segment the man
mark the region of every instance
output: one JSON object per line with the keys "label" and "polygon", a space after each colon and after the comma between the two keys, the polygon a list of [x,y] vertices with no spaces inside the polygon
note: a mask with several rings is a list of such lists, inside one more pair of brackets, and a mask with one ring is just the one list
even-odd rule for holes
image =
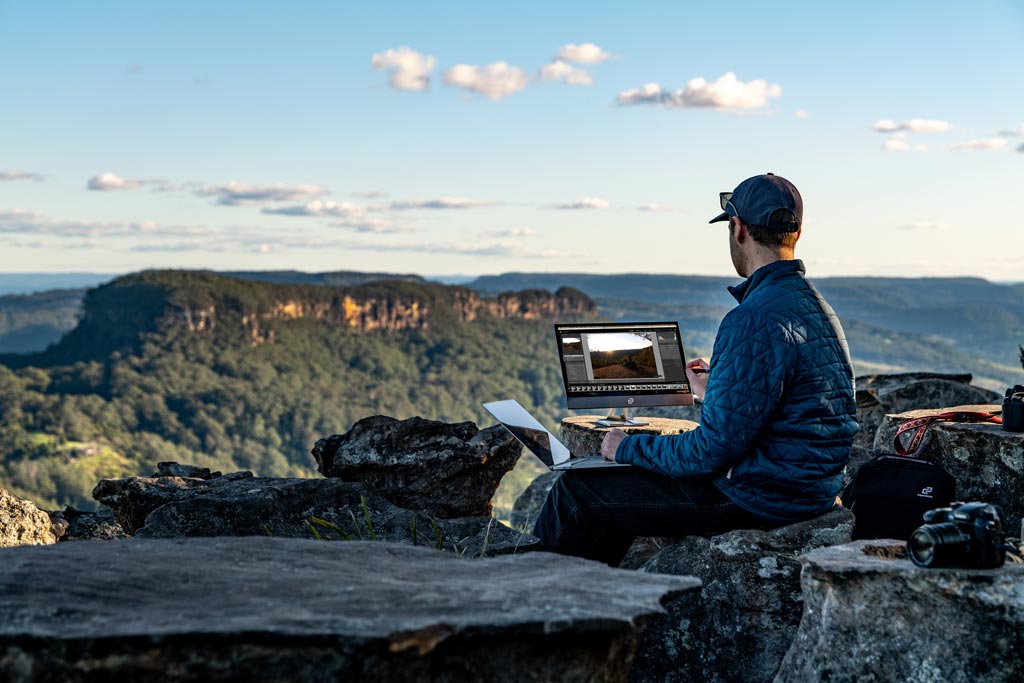
{"label": "man", "polygon": [[667,436],[631,435],[614,428],[604,437],[602,456],[634,467],[565,472],[553,488],[533,530],[548,549],[618,565],[636,536],[710,535],[740,528],[769,528],[819,516],[833,507],[856,430],[854,379],[848,348],[837,316],[804,276],[803,262],[794,259],[794,247],[802,232],[802,199],[794,184],[771,173],[750,178],[719,198],[723,212],[709,222],[728,221],[731,260],[744,282],[729,289],[739,304],[721,322],[710,363],[700,360],[687,364],[687,374],[695,396],[704,400],[700,426],[691,432]]}

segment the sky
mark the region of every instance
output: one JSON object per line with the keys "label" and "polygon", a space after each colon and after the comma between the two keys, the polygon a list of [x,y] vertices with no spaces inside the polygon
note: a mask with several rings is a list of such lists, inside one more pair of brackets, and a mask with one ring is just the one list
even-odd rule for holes
{"label": "sky", "polygon": [[804,197],[804,230],[797,251],[811,276],[976,276],[998,281],[1024,281],[1024,67],[1024,4],[1016,0],[961,2],[514,2],[160,2],[0,1],[0,272],[126,272],[155,268],[403,272],[434,276],[495,274],[509,271],[733,275],[725,223],[707,224],[719,212],[718,196],[749,176],[772,171],[793,181]]}

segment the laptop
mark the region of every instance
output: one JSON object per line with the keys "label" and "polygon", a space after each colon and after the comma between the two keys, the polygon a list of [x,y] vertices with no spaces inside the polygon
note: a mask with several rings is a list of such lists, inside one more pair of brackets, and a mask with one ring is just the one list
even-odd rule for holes
{"label": "laptop", "polygon": [[581,457],[572,457],[568,448],[555,437],[532,415],[515,400],[504,400],[494,402],[484,403],[483,407],[522,444],[551,470],[555,471],[585,469],[604,467],[631,467],[629,464],[610,462],[603,459],[600,455]]}

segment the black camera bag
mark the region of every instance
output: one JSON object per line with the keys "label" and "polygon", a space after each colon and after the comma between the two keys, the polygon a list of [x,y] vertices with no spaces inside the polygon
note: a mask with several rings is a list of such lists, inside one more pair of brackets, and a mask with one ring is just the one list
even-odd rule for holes
{"label": "black camera bag", "polygon": [[843,493],[842,502],[855,516],[854,540],[863,539],[888,538],[906,540],[914,529],[921,526],[924,512],[935,508],[949,506],[956,498],[956,479],[938,465],[923,460],[905,456],[882,454],[863,464]]}
{"label": "black camera bag", "polygon": [[[882,454],[862,465],[842,495],[843,504],[855,515],[854,540],[879,538],[908,539],[912,531],[922,524],[924,512],[936,508],[949,506],[956,498],[956,479],[937,464],[913,457],[922,447],[930,425],[938,420],[963,423],[1002,422],[996,414],[979,412],[957,411],[924,416],[909,420],[902,424],[894,435],[893,446],[896,454]],[[912,433],[909,445],[905,445],[900,438],[907,433]]]}

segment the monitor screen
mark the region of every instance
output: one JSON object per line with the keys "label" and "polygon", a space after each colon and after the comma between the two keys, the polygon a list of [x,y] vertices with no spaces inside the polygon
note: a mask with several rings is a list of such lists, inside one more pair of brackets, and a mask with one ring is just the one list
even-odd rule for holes
{"label": "monitor screen", "polygon": [[569,409],[681,405],[693,405],[693,398],[685,371],[685,359],[677,322],[635,323],[588,323],[556,324],[555,328],[567,401]]}

